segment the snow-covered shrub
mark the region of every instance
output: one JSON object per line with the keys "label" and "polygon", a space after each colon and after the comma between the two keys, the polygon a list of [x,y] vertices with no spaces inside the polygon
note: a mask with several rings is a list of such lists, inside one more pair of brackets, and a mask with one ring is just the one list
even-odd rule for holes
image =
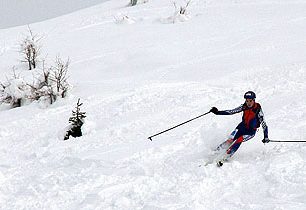
{"label": "snow-covered shrub", "polygon": [[37,78],[36,79],[33,83],[33,85],[28,84],[31,88],[31,94],[30,98],[33,102],[33,100],[37,100],[44,104],[52,104],[55,100],[56,102],[57,94],[55,90],[54,92],[54,83],[51,81],[50,76],[50,67],[49,69],[45,69],[44,64],[43,67],[42,72],[39,73]]}
{"label": "snow-covered shrub", "polygon": [[66,133],[64,140],[68,140],[70,136],[74,137],[78,137],[82,136],[82,133],[81,128],[84,123],[84,119],[86,116],[85,117],[86,112],[81,112],[80,110],[80,106],[84,103],[80,103],[80,99],[78,99],[77,105],[75,108],[77,109],[74,111],[72,111],[72,117],[69,118],[69,122],[70,124],[69,129]]}
{"label": "snow-covered shrub", "polygon": [[134,6],[138,4],[146,3],[149,1],[147,0],[130,0],[129,6],[130,4],[130,6]]}
{"label": "snow-covered shrub", "polygon": [[14,73],[13,77],[5,82],[0,83],[0,103],[10,103],[12,108],[20,106],[26,102],[38,101],[45,106],[54,103],[58,97],[64,98],[65,97],[70,86],[67,80],[67,75],[69,64],[69,59],[64,62],[59,58],[57,56],[56,60],[55,65],[48,68],[46,68],[44,64],[42,69],[38,68],[30,72],[24,72],[23,79],[19,76]]}
{"label": "snow-covered shrub", "polygon": [[135,20],[126,15],[120,15],[122,14],[118,15],[114,17],[115,19],[115,23],[120,24],[131,24],[135,23]]}
{"label": "snow-covered shrub", "polygon": [[188,1],[184,3],[187,3],[183,6],[177,6],[176,2],[173,2],[174,8],[175,6],[175,11],[173,15],[167,18],[162,20],[163,23],[169,23],[184,22],[190,19],[189,15],[188,14],[187,9],[191,2],[191,0]]}
{"label": "snow-covered shrub", "polygon": [[187,0],[186,5],[182,6],[181,5],[178,9],[175,2],[174,3],[175,8],[176,12],[182,15],[187,15],[186,10],[187,12],[187,8],[190,4],[191,0],[189,1],[188,2]]}
{"label": "snow-covered shrub", "polygon": [[35,69],[37,67],[38,57],[40,55],[40,51],[41,47],[39,43],[41,39],[41,37],[37,35],[34,35],[31,29],[28,26],[29,34],[22,41],[20,45],[21,49],[20,52],[22,55],[23,56],[22,61],[28,63],[28,66],[29,70]]}
{"label": "snow-covered shrub", "polygon": [[137,0],[130,0],[130,4],[131,6],[135,6],[137,4]]}
{"label": "snow-covered shrub", "polygon": [[14,76],[10,79],[9,80],[8,78],[6,82],[1,83],[1,87],[0,91],[1,93],[0,102],[3,103],[9,103],[12,108],[19,107],[26,101],[28,97],[31,93],[31,89],[30,88],[27,84],[25,80],[16,75],[14,71]]}
{"label": "snow-covered shrub", "polygon": [[38,100],[42,103],[47,104],[51,104],[56,101],[57,97],[59,97],[64,98],[66,95],[69,88],[69,84],[67,80],[68,78],[67,76],[69,64],[70,62],[68,58],[64,63],[61,58],[57,57],[54,65],[46,69],[44,64],[42,70],[38,75],[36,79],[33,84],[34,85],[28,85],[30,86],[32,91],[31,98],[33,100]]}

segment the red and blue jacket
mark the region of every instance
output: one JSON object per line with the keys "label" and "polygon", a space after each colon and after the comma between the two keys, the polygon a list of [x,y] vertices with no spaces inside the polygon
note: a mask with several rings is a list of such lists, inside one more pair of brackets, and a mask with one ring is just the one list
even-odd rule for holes
{"label": "red and blue jacket", "polygon": [[243,112],[242,121],[246,129],[256,131],[260,126],[261,125],[263,129],[264,137],[267,138],[268,138],[268,127],[264,119],[264,115],[261,107],[259,103],[253,103],[255,104],[251,107],[249,108],[245,103],[234,109],[230,110],[219,111],[215,114],[220,115],[230,115],[238,113]]}

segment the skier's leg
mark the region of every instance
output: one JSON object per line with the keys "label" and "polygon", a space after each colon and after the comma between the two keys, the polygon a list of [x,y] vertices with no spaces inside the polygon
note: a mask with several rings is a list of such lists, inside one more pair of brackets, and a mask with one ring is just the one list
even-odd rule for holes
{"label": "skier's leg", "polygon": [[238,130],[236,128],[230,135],[228,139],[222,143],[215,149],[209,154],[208,159],[205,164],[206,165],[211,163],[215,161],[215,160],[220,158],[223,159],[224,155],[225,155],[228,148],[233,144],[234,140],[233,140]]}
{"label": "skier's leg", "polygon": [[244,135],[243,142],[245,142],[251,139],[256,135],[254,134],[252,135]]}
{"label": "skier's leg", "polygon": [[254,137],[256,135],[243,135],[239,137],[238,137],[236,141],[235,139],[235,143],[225,152],[229,155],[228,156],[227,158],[231,157],[238,149],[240,146],[242,142],[247,141]]}
{"label": "skier's leg", "polygon": [[238,130],[236,128],[230,135],[228,139],[219,145],[215,150],[216,151],[224,150],[228,149],[233,142],[234,141],[234,137],[236,134]]}
{"label": "skier's leg", "polygon": [[228,156],[227,158],[231,157],[238,149],[243,141],[243,136],[241,136],[236,139],[234,144],[228,149],[227,148],[226,154],[227,152]]}
{"label": "skier's leg", "polygon": [[234,140],[233,141],[233,142],[222,156],[218,157],[217,162],[217,166],[220,167],[223,165],[224,161],[227,161],[238,149],[243,141],[243,136],[240,136],[240,137]]}
{"label": "skier's leg", "polygon": [[240,122],[236,128],[235,132],[232,132],[233,136],[233,138],[232,138],[235,142],[228,148],[226,152],[229,156],[230,157],[237,151],[241,144],[244,140],[244,138],[243,137],[248,134],[247,130],[243,122]]}
{"label": "skier's leg", "polygon": [[233,139],[229,139],[225,141],[218,146],[215,150],[216,151],[224,150],[228,148],[233,141]]}

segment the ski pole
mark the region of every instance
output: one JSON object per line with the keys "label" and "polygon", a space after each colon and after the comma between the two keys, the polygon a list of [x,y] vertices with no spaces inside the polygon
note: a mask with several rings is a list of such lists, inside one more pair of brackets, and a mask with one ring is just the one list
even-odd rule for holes
{"label": "ski pole", "polygon": [[306,140],[291,140],[293,141],[285,140],[284,141],[278,140],[271,140],[268,142],[306,142]]}
{"label": "ski pole", "polygon": [[207,112],[201,115],[191,119],[175,126],[168,129],[160,132],[149,137],[148,138],[151,142],[152,140],[152,138],[166,132],[182,125],[194,120],[210,113],[210,112],[211,111]]}

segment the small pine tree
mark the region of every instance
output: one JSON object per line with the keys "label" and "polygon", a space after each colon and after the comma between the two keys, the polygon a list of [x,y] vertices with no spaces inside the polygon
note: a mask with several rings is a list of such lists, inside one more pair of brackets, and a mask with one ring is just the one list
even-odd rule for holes
{"label": "small pine tree", "polygon": [[84,104],[82,103],[80,103],[80,99],[79,98],[77,103],[76,110],[77,111],[72,111],[72,117],[69,118],[69,123],[71,123],[71,127],[70,130],[68,130],[64,138],[64,140],[68,140],[70,135],[74,137],[78,137],[82,136],[82,133],[81,128],[84,123],[84,120],[83,120],[86,116],[85,117],[86,112],[81,112],[80,110],[80,106]]}

